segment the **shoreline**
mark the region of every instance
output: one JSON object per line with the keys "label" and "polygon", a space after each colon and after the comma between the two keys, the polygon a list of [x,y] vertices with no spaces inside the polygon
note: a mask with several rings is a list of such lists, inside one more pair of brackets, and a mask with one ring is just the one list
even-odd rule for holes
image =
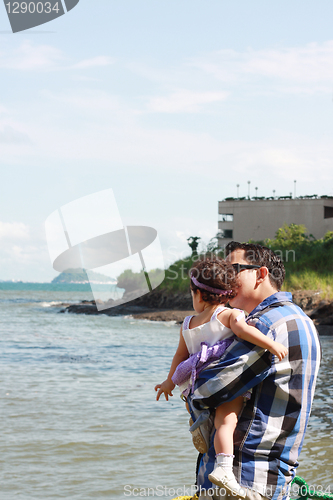
{"label": "shoreline", "polygon": [[[58,313],[68,313],[92,315],[104,314],[110,316],[124,316],[131,315],[135,319],[141,319],[153,321],[174,321],[178,324],[181,324],[186,316],[195,314],[192,307],[192,302],[190,293],[182,294],[167,294],[157,289],[150,293],[135,299],[131,298],[138,292],[127,293],[123,298],[127,299],[125,303],[118,301],[114,301],[110,302],[110,307],[101,311],[97,310],[95,301],[83,301],[77,304],[61,304],[62,309]],[[320,300],[320,292],[307,290],[294,292],[293,296],[293,300],[314,322],[320,335],[333,335],[333,302]]]}
{"label": "shoreline", "polygon": [[[179,311],[166,310],[162,311],[158,311],[136,314],[132,315],[134,319],[143,319],[151,321],[175,321],[177,325],[181,325],[185,317],[191,315],[196,315],[195,311]],[[313,321],[320,336],[333,336],[333,325],[317,324]],[[303,311],[307,314],[311,313],[311,311]]]}
{"label": "shoreline", "polygon": [[152,321],[175,321],[178,326],[182,324],[185,317],[191,315],[197,314],[193,310],[187,311],[163,310],[159,310],[161,311],[156,311],[148,312],[137,314],[132,315],[134,319],[142,319]]}
{"label": "shoreline", "polygon": [[98,311],[94,301],[82,301],[81,303],[75,304],[69,304],[65,303],[61,304],[62,309],[58,312],[61,313],[95,315],[103,314],[109,316],[131,316],[135,319],[143,319],[153,321],[174,321],[178,324],[181,324],[186,316],[196,314],[192,309],[181,310],[169,308],[167,309],[150,308],[127,304],[122,306],[118,306],[100,311]]}

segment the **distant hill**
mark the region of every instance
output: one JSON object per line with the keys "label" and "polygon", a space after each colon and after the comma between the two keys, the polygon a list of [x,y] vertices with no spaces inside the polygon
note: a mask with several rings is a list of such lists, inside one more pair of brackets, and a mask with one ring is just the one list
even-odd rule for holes
{"label": "distant hill", "polygon": [[97,273],[93,271],[90,271],[90,279],[89,279],[85,269],[79,268],[75,269],[71,268],[61,273],[53,279],[51,283],[87,283],[91,282],[96,283],[101,283],[116,284],[117,280],[113,278]]}

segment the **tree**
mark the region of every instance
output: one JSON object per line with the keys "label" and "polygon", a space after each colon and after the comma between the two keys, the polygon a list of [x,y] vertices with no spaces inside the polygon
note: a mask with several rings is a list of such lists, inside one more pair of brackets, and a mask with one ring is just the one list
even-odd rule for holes
{"label": "tree", "polygon": [[305,225],[301,224],[299,225],[292,223],[288,226],[285,222],[282,227],[277,230],[275,239],[274,244],[283,247],[287,247],[291,248],[296,247],[305,243],[309,241],[309,237],[306,233],[307,229],[306,229]]}
{"label": "tree", "polygon": [[215,236],[210,239],[207,245],[206,251],[212,253],[219,251],[221,251],[221,249],[219,246],[218,238],[220,237],[221,233],[217,233]]}
{"label": "tree", "polygon": [[117,278],[117,287],[122,288],[126,290],[126,292],[131,292],[135,290],[139,290],[147,286],[146,282],[146,278],[143,272],[139,273],[133,273],[133,270],[127,269],[122,272]]}
{"label": "tree", "polygon": [[325,234],[324,238],[324,242],[328,242],[332,240],[333,238],[333,231],[329,231]]}
{"label": "tree", "polygon": [[333,245],[333,231],[328,231],[325,235],[323,239],[323,240],[325,247],[332,247]]}
{"label": "tree", "polygon": [[187,239],[187,240],[190,247],[192,251],[192,255],[190,256],[197,256],[197,249],[199,244],[198,241],[202,239],[199,237],[194,237],[192,236]]}

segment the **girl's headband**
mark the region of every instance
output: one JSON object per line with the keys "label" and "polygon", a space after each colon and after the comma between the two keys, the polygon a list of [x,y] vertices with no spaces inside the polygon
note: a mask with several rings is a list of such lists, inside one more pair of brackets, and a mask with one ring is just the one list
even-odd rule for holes
{"label": "girl's headband", "polygon": [[201,283],[191,274],[190,277],[192,281],[197,287],[205,290],[209,292],[222,295],[226,295],[232,292],[232,290],[227,290],[217,289]]}

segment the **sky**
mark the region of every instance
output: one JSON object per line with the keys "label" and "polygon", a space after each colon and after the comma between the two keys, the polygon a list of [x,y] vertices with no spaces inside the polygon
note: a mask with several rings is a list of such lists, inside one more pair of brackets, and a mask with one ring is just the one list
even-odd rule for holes
{"label": "sky", "polygon": [[0,9],[0,280],[48,281],[58,274],[53,268],[48,251],[44,225],[48,216],[69,202],[112,188],[124,225],[148,225],[157,229],[166,265],[190,252],[186,238],[199,235],[206,244],[218,231],[218,201],[232,195],[247,196],[249,180],[251,195],[266,196],[282,196],[294,191],[295,179],[297,195],[333,195],[333,120],[333,3],[329,0],[318,3],[306,1],[239,0],[235,2],[219,0],[168,0],[80,0],[77,6],[63,16],[39,27],[13,34],[3,5]]}

